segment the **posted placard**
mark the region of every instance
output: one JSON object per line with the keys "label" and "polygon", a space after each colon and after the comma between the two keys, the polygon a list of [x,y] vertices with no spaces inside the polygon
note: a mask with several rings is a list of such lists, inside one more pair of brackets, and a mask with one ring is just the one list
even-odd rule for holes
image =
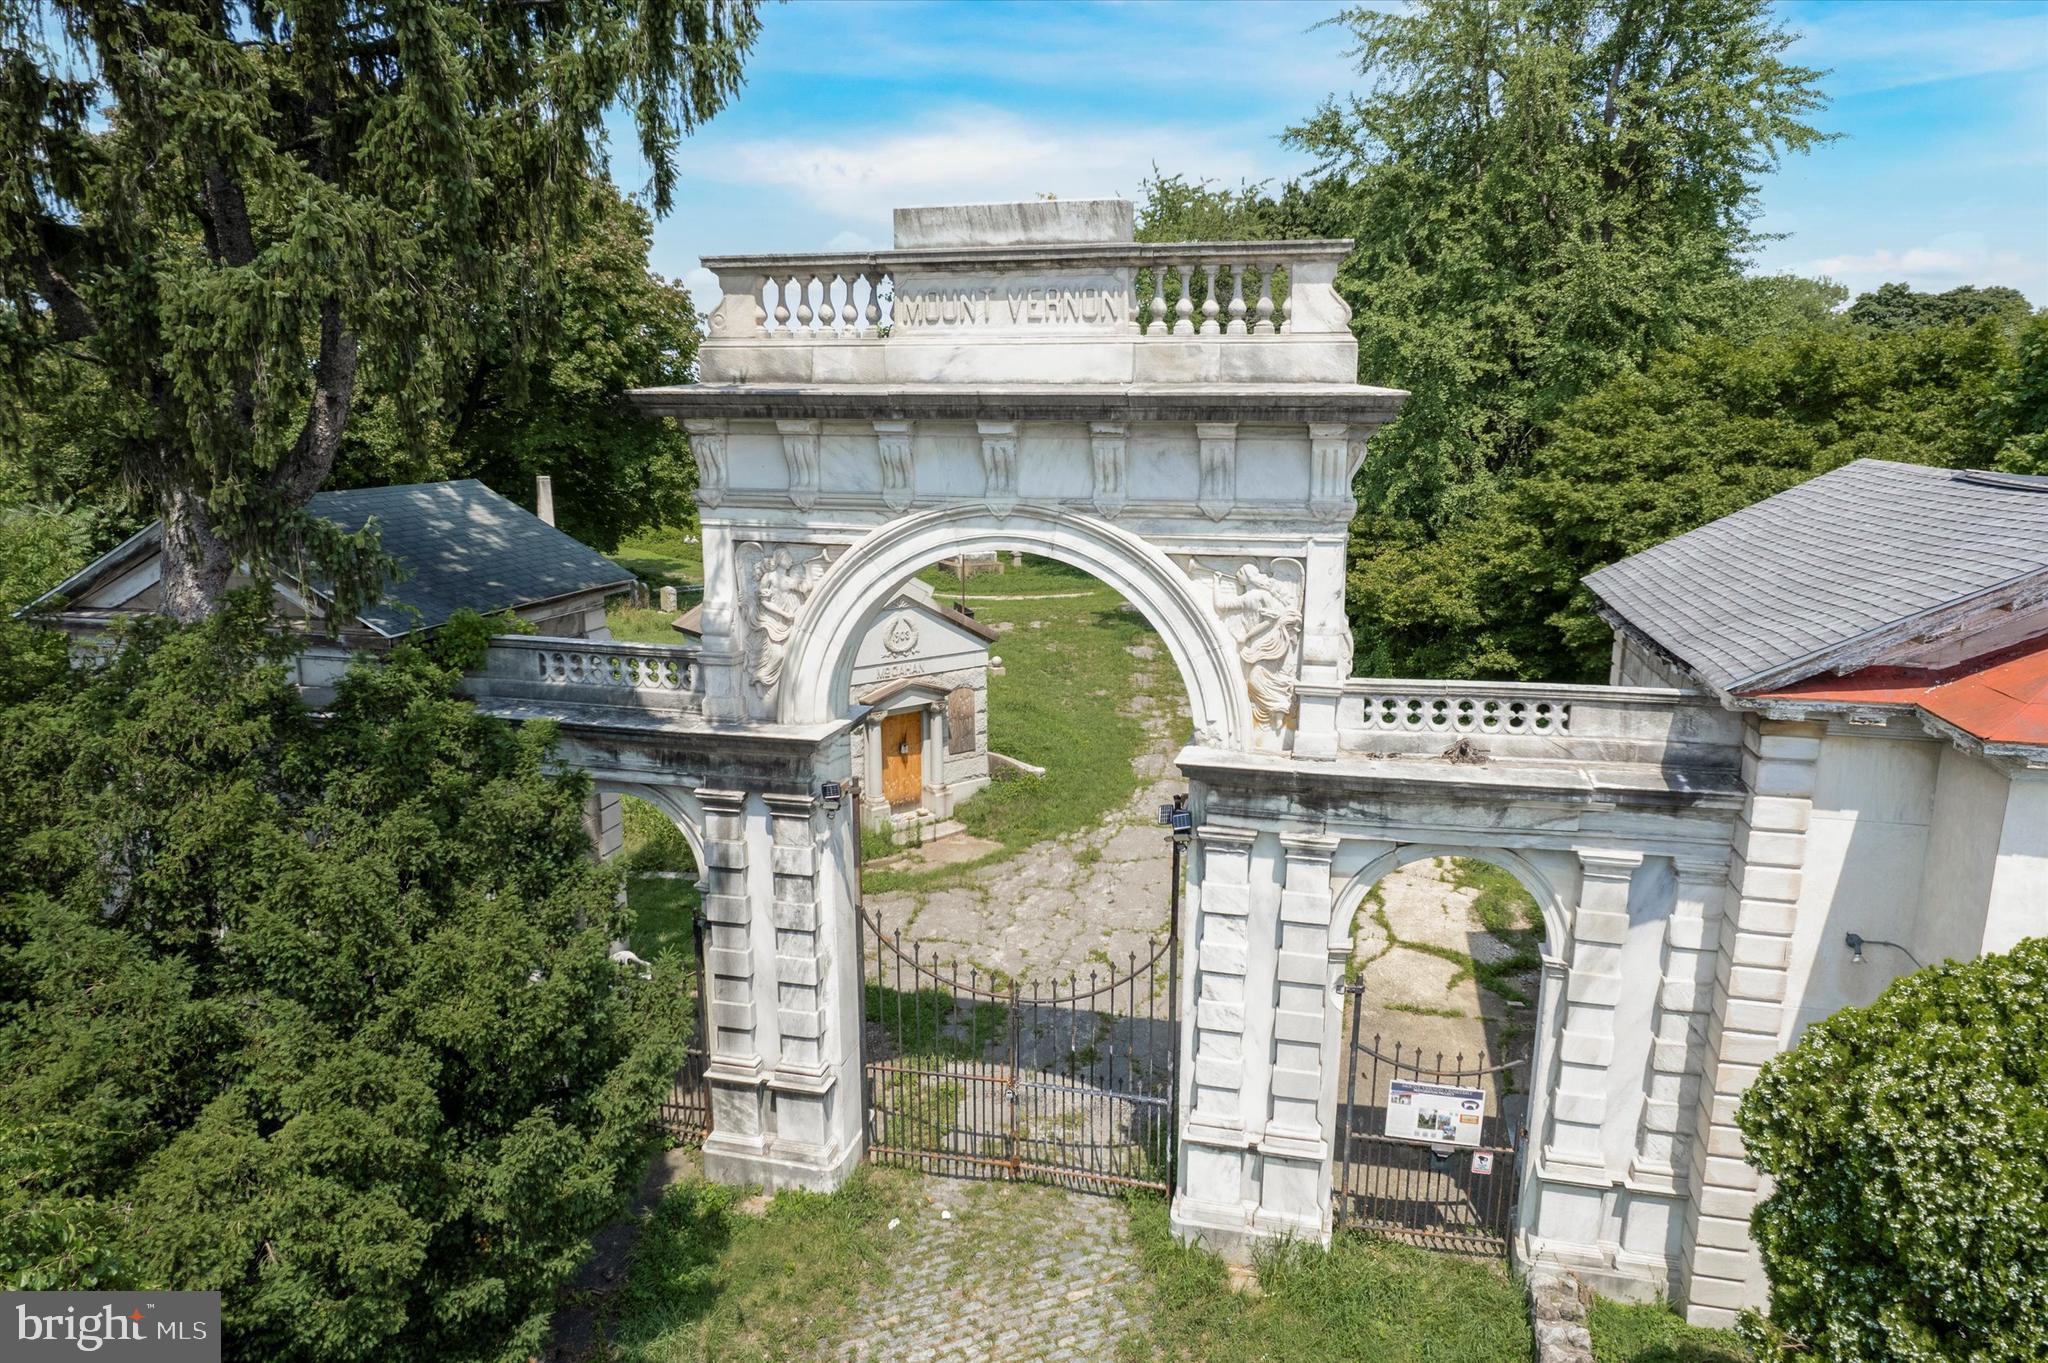
{"label": "posted placard", "polygon": [[1482,1089],[1399,1080],[1389,1082],[1385,1135],[1391,1138],[1447,1145],[1475,1147],[1479,1146],[1485,1097]]}

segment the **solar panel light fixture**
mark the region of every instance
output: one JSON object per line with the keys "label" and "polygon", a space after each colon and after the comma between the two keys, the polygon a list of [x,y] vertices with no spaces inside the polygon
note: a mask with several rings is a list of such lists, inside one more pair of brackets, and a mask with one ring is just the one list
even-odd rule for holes
{"label": "solar panel light fixture", "polygon": [[820,794],[826,809],[828,821],[840,807],[844,799],[845,789],[840,781],[826,781],[821,785]]}
{"label": "solar panel light fixture", "polygon": [[1158,822],[1160,826],[1168,828],[1176,838],[1183,838],[1191,834],[1193,826],[1193,816],[1186,806],[1186,795],[1175,796],[1171,803],[1159,805]]}

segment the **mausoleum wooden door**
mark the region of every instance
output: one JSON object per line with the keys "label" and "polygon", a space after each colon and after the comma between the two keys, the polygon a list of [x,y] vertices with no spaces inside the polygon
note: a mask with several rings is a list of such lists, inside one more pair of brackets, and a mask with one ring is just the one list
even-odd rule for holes
{"label": "mausoleum wooden door", "polygon": [[885,717],[882,726],[882,780],[885,799],[893,806],[919,802],[922,791],[922,716],[916,712]]}

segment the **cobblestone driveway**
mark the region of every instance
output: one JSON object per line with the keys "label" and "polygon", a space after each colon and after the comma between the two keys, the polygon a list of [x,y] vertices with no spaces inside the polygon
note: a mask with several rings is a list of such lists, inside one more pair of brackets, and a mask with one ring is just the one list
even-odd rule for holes
{"label": "cobblestone driveway", "polygon": [[1134,1312],[1128,1288],[1139,1270],[1120,1201],[1028,1184],[977,1183],[931,1178],[924,1181],[925,1203],[895,1229],[890,1282],[844,1339],[821,1357],[846,1363],[1108,1363],[1124,1333],[1144,1326],[1143,1316]]}

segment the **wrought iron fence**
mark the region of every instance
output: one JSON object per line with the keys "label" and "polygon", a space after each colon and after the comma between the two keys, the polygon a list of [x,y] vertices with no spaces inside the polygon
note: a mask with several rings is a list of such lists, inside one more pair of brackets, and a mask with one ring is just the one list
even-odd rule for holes
{"label": "wrought iron fence", "polygon": [[936,957],[861,912],[864,979],[863,1071],[869,1159],[954,1176],[1037,1179],[1077,1187],[1170,1189],[1177,1134],[1174,1107],[1177,1031],[1175,933],[1114,969],[1029,985]]}
{"label": "wrought iron fence", "polygon": [[711,1109],[706,1072],[708,1061],[705,991],[703,985],[706,923],[700,908],[692,916],[692,961],[687,986],[692,992],[691,1031],[682,1065],[675,1075],[670,1094],[660,1106],[658,1121],[665,1134],[681,1145],[700,1145],[711,1129]]}
{"label": "wrought iron fence", "polygon": [[[1338,1112],[1333,1214],[1337,1226],[1368,1229],[1420,1246],[1471,1254],[1507,1256],[1515,1222],[1521,1140],[1504,1107],[1513,1090],[1512,1075],[1527,1065],[1523,1059],[1490,1063],[1482,1051],[1468,1065],[1462,1052],[1448,1061],[1440,1050],[1432,1057],[1377,1035],[1362,1037],[1364,986],[1341,986],[1348,996],[1345,1095]],[[1478,1093],[1475,1132],[1461,1120],[1470,1098],[1456,1096],[1461,1089]],[[1441,1126],[1431,1120],[1441,1111]]]}

